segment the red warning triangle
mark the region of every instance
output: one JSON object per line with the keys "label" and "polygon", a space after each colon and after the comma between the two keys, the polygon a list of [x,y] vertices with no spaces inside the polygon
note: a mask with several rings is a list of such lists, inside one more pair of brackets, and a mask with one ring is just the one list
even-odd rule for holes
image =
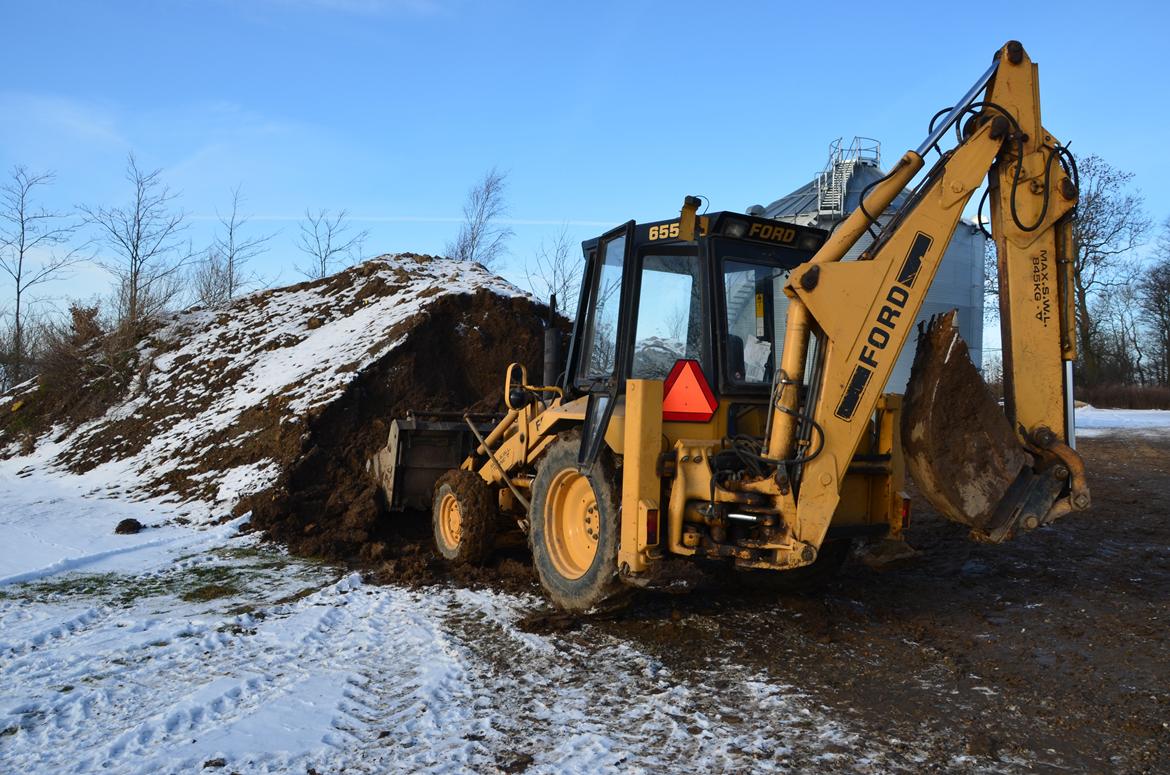
{"label": "red warning triangle", "polygon": [[664,383],[663,420],[671,421],[707,422],[719,406],[697,360],[690,359],[679,359],[674,365]]}

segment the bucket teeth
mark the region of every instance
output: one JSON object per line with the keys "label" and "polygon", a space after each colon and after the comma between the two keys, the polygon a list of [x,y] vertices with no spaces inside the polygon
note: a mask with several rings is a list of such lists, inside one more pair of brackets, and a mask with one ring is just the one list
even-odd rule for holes
{"label": "bucket teeth", "polygon": [[974,534],[994,541],[1004,515],[1000,507],[1013,484],[1032,463],[1032,457],[1024,450],[998,403],[971,360],[968,349],[955,324],[955,311],[932,317],[927,325],[920,324],[917,349],[905,398],[902,419],[902,439],[908,469],[925,498],[948,519],[969,526]]}

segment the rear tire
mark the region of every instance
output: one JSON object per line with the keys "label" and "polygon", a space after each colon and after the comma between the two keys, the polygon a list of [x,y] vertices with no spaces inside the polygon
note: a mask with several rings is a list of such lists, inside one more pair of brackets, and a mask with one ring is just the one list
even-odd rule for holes
{"label": "rear tire", "polygon": [[535,568],[545,591],[557,607],[570,613],[586,613],[612,607],[625,588],[618,579],[617,557],[619,542],[619,490],[615,469],[607,454],[603,453],[587,477],[580,474],[576,465],[580,439],[576,433],[559,438],[540,460],[532,489],[533,494],[530,512],[530,541]]}
{"label": "rear tire", "polygon": [[437,551],[444,558],[456,564],[482,564],[489,556],[494,545],[497,517],[496,499],[493,489],[474,471],[450,470],[436,482],[432,513],[433,535]]}

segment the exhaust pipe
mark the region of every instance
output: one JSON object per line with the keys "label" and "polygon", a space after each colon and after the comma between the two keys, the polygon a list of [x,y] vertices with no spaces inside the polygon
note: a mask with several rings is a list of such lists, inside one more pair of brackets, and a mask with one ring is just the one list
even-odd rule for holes
{"label": "exhaust pipe", "polygon": [[544,325],[544,340],[543,385],[557,385],[561,370],[560,365],[561,331],[557,325],[556,294],[550,296],[548,317]]}

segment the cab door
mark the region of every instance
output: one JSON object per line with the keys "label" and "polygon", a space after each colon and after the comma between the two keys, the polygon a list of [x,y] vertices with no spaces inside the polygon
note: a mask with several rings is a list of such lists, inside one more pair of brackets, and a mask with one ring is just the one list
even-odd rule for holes
{"label": "cab door", "polygon": [[596,256],[589,266],[578,317],[581,335],[573,350],[576,372],[576,385],[588,393],[578,464],[586,474],[596,460],[617,400],[624,386],[625,366],[628,360],[632,272],[628,271],[634,240],[634,221],[630,221],[599,238]]}

